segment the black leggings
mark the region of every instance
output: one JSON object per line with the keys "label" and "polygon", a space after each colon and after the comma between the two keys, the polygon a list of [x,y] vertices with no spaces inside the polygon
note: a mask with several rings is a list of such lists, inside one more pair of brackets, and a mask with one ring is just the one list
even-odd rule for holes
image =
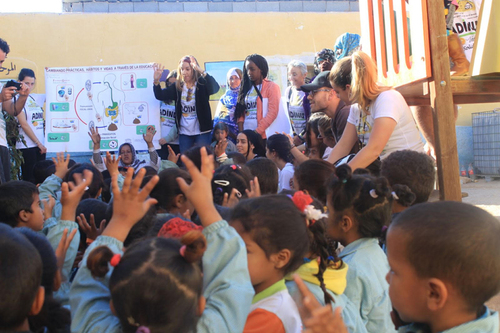
{"label": "black leggings", "polygon": [[33,171],[34,165],[39,161],[46,159],[46,154],[41,154],[39,147],[34,147],[32,148],[20,149],[22,153],[25,162],[21,165],[22,177],[23,180],[28,181],[35,183]]}

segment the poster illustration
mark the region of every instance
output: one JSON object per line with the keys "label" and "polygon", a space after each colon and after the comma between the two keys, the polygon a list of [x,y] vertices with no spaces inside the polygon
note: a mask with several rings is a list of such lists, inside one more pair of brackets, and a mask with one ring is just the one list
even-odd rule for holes
{"label": "poster illustration", "polygon": [[220,87],[219,91],[215,94],[210,96],[210,101],[219,101],[220,97],[226,92],[227,86],[227,76],[226,78],[227,73],[231,68],[235,67],[243,70],[244,61],[226,61],[224,62],[205,62],[205,69],[208,74],[215,78]]}
{"label": "poster illustration", "polygon": [[[153,79],[153,73],[152,64],[59,68],[45,68],[46,97],[46,146],[49,152],[69,151],[74,152],[87,152],[92,150],[93,144],[88,134],[91,128],[97,128],[101,137],[101,151],[115,150],[122,144],[127,142],[133,144],[137,150],[146,150],[147,146],[142,136],[146,132],[147,126],[154,126],[159,133],[160,125],[160,102],[155,99],[152,87]],[[160,133],[154,137],[153,144],[159,149]]]}

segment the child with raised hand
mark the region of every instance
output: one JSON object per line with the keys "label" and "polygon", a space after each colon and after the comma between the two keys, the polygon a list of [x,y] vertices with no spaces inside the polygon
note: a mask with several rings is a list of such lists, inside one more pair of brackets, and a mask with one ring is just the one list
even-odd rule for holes
{"label": "child with raised hand", "polygon": [[392,222],[387,235],[387,252],[390,270],[386,277],[389,284],[389,293],[394,309],[399,313],[399,319],[394,312],[395,326],[401,326],[400,318],[403,322],[415,324],[399,327],[399,332],[444,332],[448,333],[471,332],[497,333],[499,329],[499,318],[498,313],[487,308],[484,304],[500,291],[500,229],[500,225],[497,219],[482,209],[458,202],[437,202],[416,205],[404,211]]}
{"label": "child with raised hand", "polygon": [[[337,257],[335,250],[332,246],[326,234],[326,219],[327,215],[322,212],[323,206],[319,201],[301,191],[296,191],[292,199],[305,215],[310,243],[309,251],[304,258],[303,263],[295,273],[302,279],[317,300],[321,305],[330,304],[334,307],[340,307],[342,310],[341,314],[349,332],[357,333],[366,332],[366,329],[360,316],[359,311],[349,299],[344,294],[347,282],[346,278],[348,270],[348,265]],[[300,298],[300,294],[296,283],[292,280],[292,276],[288,274],[286,285],[291,296],[296,300]]]}
{"label": "child with raised hand", "polygon": [[339,257],[349,265],[345,294],[355,305],[359,312],[368,332],[390,332],[395,330],[390,317],[391,305],[388,295],[388,286],[385,275],[389,267],[386,256],[378,244],[378,239],[382,232],[382,227],[388,224],[391,218],[392,198],[392,191],[384,177],[377,178],[367,175],[353,175],[349,166],[342,165],[336,168],[335,176],[329,184],[328,206],[330,214],[328,232],[331,238],[341,243],[344,247]]}
{"label": "child with raised hand", "polygon": [[250,314],[248,316],[243,332],[301,332],[302,326],[298,310],[286,287],[284,278],[288,274],[296,270],[302,263],[309,246],[306,223],[302,214],[294,204],[291,199],[283,195],[269,195],[241,201],[233,210],[231,224],[238,232],[243,239],[247,248],[248,266],[251,281],[255,291]]}
{"label": "child with raised hand", "polygon": [[[120,259],[123,243],[133,225],[157,202],[146,198],[158,181],[157,175],[138,192],[145,171],[140,171],[132,182],[133,169],[128,171],[121,193],[118,188],[115,175],[113,179],[114,215],[104,231],[88,248],[72,286],[71,301],[73,315],[72,332],[191,332],[238,332],[242,331],[253,293],[248,276],[246,257],[243,243],[234,230],[221,220],[213,204],[211,196],[211,179],[213,172],[213,159],[208,157],[204,147],[201,151],[202,163],[201,173],[190,160],[182,156],[183,161],[192,177],[192,182],[189,186],[184,179],[178,178],[179,185],[187,199],[191,201],[199,213],[208,245],[203,258],[203,277],[196,263],[202,254],[205,241],[199,233],[189,234],[183,241],[184,246],[174,239],[154,238],[133,244]],[[111,260],[115,268],[107,273],[107,263]],[[103,282],[96,281],[90,272],[97,276],[105,276]],[[109,305],[111,299],[113,313]]]}

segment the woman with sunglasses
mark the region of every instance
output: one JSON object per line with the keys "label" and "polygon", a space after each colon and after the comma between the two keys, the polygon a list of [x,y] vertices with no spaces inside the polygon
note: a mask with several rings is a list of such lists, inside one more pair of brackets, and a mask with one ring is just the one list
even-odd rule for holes
{"label": "woman with sunglasses", "polygon": [[182,153],[194,146],[202,146],[209,145],[211,141],[211,133],[213,126],[211,109],[209,102],[210,95],[217,93],[219,89],[219,86],[215,79],[203,70],[193,56],[187,55],[182,58],[179,62],[177,71],[178,75],[176,83],[164,89],[161,88],[159,81],[163,72],[164,68],[161,64],[155,63],[153,67],[154,71],[154,91],[156,99],[163,101],[171,100],[175,100],[176,119],[176,123],[179,135],[179,140],[180,152]]}

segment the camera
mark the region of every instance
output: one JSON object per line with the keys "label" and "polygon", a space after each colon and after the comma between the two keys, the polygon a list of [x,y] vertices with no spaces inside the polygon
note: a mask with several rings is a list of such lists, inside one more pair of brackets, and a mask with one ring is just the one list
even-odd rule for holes
{"label": "camera", "polygon": [[5,88],[10,87],[15,87],[18,91],[21,90],[22,86],[22,84],[13,80],[11,80],[7,82],[4,86]]}

